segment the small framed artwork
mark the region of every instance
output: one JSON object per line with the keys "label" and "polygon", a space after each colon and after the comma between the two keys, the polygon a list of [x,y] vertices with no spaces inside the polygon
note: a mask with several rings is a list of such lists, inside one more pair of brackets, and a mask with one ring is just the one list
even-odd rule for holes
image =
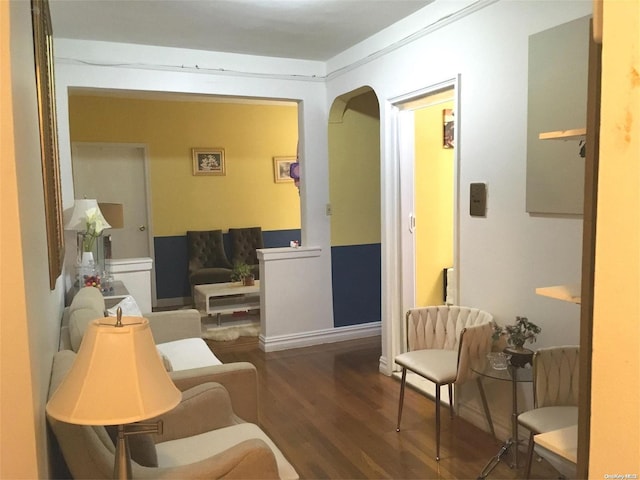
{"label": "small framed artwork", "polygon": [[215,175],[222,176],[226,175],[224,148],[192,148],[193,171],[193,175]]}
{"label": "small framed artwork", "polygon": [[296,163],[296,157],[273,157],[274,179],[275,183],[286,183],[295,181],[290,174],[291,164]]}
{"label": "small framed artwork", "polygon": [[455,124],[454,117],[454,113],[452,109],[443,109],[443,148],[449,149],[454,148],[454,128]]}

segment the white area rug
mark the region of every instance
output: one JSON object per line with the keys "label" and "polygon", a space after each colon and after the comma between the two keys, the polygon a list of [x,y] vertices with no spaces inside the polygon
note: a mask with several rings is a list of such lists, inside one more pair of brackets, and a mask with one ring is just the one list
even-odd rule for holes
{"label": "white area rug", "polygon": [[213,327],[208,328],[202,335],[202,337],[208,339],[216,341],[229,341],[234,340],[242,336],[250,336],[257,337],[260,333],[260,327],[259,323],[252,323],[250,324],[236,325]]}

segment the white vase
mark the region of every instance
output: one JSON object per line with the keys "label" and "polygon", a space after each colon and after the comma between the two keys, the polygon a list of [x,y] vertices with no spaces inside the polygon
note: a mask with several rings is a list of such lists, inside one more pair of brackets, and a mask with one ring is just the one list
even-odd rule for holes
{"label": "white vase", "polygon": [[93,252],[89,251],[90,252],[83,251],[82,254],[81,261],[81,265],[84,266],[89,266],[94,265],[94,261]]}

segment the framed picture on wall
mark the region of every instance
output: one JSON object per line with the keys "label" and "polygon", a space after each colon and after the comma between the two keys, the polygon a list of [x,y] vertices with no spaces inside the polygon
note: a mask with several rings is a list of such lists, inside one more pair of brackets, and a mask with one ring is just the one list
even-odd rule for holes
{"label": "framed picture on wall", "polygon": [[455,124],[454,117],[454,113],[452,109],[443,109],[443,148],[454,148],[454,128]]}
{"label": "framed picture on wall", "polygon": [[215,175],[222,176],[226,175],[224,149],[220,148],[193,148],[192,151],[193,171],[193,175]]}
{"label": "framed picture on wall", "polygon": [[50,289],[54,290],[57,278],[61,275],[64,258],[64,240],[62,198],[61,189],[55,99],[55,91],[53,41],[53,35],[48,0],[32,0],[31,4],[35,62],[36,84],[37,90],[41,156],[48,255]]}
{"label": "framed picture on wall", "polygon": [[294,180],[290,175],[291,164],[296,163],[296,159],[295,155],[290,157],[273,157],[274,179],[275,183],[284,183],[293,182]]}

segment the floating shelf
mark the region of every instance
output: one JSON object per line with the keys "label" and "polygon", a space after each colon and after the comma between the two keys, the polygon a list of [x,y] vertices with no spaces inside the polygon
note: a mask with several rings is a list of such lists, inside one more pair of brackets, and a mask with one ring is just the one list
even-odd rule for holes
{"label": "floating shelf", "polygon": [[547,132],[543,132],[539,134],[539,140],[549,140],[553,139],[560,140],[578,140],[583,139],[586,135],[586,128],[578,128],[580,129],[564,130],[555,131]]}
{"label": "floating shelf", "polygon": [[577,304],[581,304],[580,287],[576,285],[558,285],[560,286],[540,287],[535,290],[536,294],[552,298]]}

